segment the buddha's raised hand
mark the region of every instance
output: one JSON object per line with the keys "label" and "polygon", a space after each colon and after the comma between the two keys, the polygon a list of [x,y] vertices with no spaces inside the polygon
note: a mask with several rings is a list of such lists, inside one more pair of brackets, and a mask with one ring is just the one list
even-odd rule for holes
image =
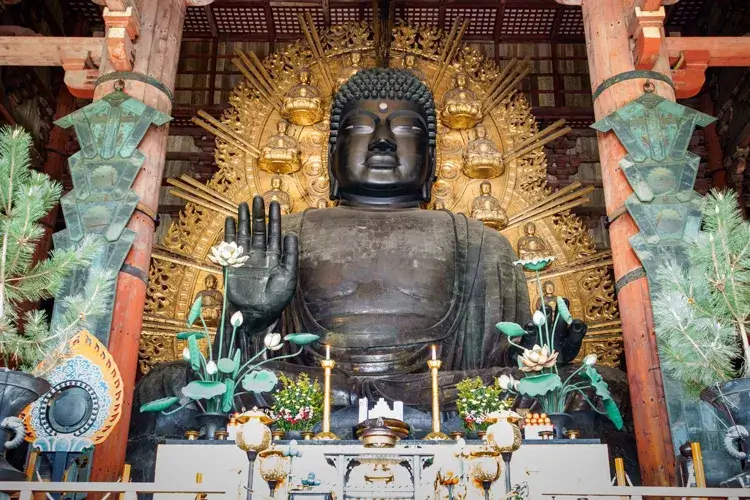
{"label": "buddha's raised hand", "polygon": [[296,234],[286,234],[283,239],[283,253],[281,238],[281,215],[279,203],[275,201],[270,203],[268,224],[266,228],[264,200],[261,196],[255,196],[252,203],[252,220],[247,203],[239,204],[237,229],[233,217],[227,217],[225,224],[225,241],[229,243],[234,242],[243,249],[243,255],[250,257],[239,267],[229,267],[226,289],[227,297],[234,310],[241,310],[248,328],[257,331],[264,329],[273,323],[290,302],[294,295],[297,279],[298,255],[298,242]]}

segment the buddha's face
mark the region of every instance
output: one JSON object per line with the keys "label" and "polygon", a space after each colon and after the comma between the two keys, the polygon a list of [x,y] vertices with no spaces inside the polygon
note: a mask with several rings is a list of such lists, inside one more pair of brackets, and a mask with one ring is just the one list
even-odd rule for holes
{"label": "buddha's face", "polygon": [[477,138],[485,138],[486,136],[486,130],[481,126],[477,126],[476,129],[476,134]]}
{"label": "buddha's face", "polygon": [[279,190],[281,187],[281,179],[277,177],[273,177],[271,183],[272,189],[277,190]]}
{"label": "buddha's face", "polygon": [[530,223],[525,226],[525,234],[528,236],[532,236],[536,233],[536,228],[535,224],[531,223]]}
{"label": "buddha's face", "polygon": [[409,68],[413,68],[415,65],[415,58],[413,55],[409,54],[410,55],[406,55],[404,61],[405,67]]}
{"label": "buddha's face", "polygon": [[212,275],[208,275],[205,279],[204,284],[205,282],[206,289],[211,290],[215,289],[217,285],[217,281],[215,277]]}
{"label": "buddha's face", "polygon": [[354,66],[358,66],[361,61],[361,54],[358,52],[353,52],[350,57],[351,63]]}
{"label": "buddha's face", "polygon": [[302,84],[309,84],[310,80],[310,75],[309,71],[305,70],[301,70],[299,73],[298,77],[298,81]]}
{"label": "buddha's face", "polygon": [[555,286],[553,282],[548,281],[544,283],[543,288],[544,293],[546,296],[550,296],[554,295],[555,290]]}
{"label": "buddha's face", "polygon": [[485,181],[480,184],[480,191],[482,195],[486,195],[490,194],[491,190],[491,185],[489,182]]}
{"label": "buddha's face", "polygon": [[285,120],[280,120],[277,124],[277,130],[280,135],[285,135],[288,128],[288,124]]}
{"label": "buddha's face", "polygon": [[353,199],[362,197],[408,201],[417,201],[425,199],[424,189],[433,171],[433,147],[429,146],[428,127],[425,114],[421,106],[416,101],[369,99],[357,101],[346,106],[342,111],[338,135],[330,156],[332,176],[336,179],[340,196],[344,199]]}
{"label": "buddha's face", "polygon": [[463,74],[458,74],[455,79],[457,88],[465,88],[466,84],[466,76]]}

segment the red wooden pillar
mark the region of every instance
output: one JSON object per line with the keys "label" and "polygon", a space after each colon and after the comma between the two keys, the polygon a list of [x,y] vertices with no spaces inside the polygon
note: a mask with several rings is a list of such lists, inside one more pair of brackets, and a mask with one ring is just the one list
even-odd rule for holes
{"label": "red wooden pillar", "polygon": [[[148,275],[155,228],[154,218],[157,210],[167,148],[168,124],[160,127],[151,127],[140,144],[138,149],[147,157],[132,187],[141,199],[127,227],[136,233],[134,243],[125,261],[131,272],[119,272],[115,298],[115,303],[108,349],[118,365],[124,382],[124,405],[121,418],[108,440],[96,447],[92,468],[91,481],[116,481],[122,472],[126,451],[134,385],[138,366],[138,352],[147,287],[146,282]],[[175,81],[186,8],[184,0],[139,0],[138,5],[141,23],[141,31],[135,43],[135,56],[133,71],[157,80],[172,91]],[[125,79],[125,92],[163,113],[170,114],[172,103],[165,93],[153,86],[135,80]],[[96,89],[95,100],[113,91],[114,81],[101,83]],[[101,74],[113,72],[107,57],[103,57]]]}
{"label": "red wooden pillar", "polygon": [[[669,486],[675,483],[674,455],[654,330],[648,285],[645,276],[630,280],[630,276],[637,276],[642,267],[628,241],[639,230],[628,213],[616,218],[632,190],[619,165],[626,152],[614,133],[598,134],[598,144],[608,218],[614,219],[609,229],[613,256],[615,277],[619,284],[618,300],[622,324],[625,356],[640,467],[644,484],[654,486]],[[597,89],[602,82],[611,77],[634,69],[630,46],[623,0],[581,0],[592,89]],[[644,79],[621,82],[604,91],[594,103],[595,116],[598,121],[643,94]],[[658,82],[657,93],[664,97],[674,99],[672,90]]]}

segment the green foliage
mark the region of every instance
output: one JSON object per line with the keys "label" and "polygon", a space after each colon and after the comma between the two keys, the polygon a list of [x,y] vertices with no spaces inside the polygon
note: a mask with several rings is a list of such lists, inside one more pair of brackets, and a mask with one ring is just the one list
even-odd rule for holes
{"label": "green foliage", "polygon": [[[750,377],[750,347],[747,340],[747,332],[750,321],[750,223],[743,221],[735,192],[722,193],[715,190],[705,197],[702,207],[703,229],[694,243],[688,249],[689,269],[685,270],[670,261],[658,270],[657,279],[661,289],[652,302],[663,370],[673,378],[684,383],[688,389],[697,393],[705,387],[739,377]],[[741,371],[735,371],[739,361],[743,361]]]}
{"label": "green foliage", "polygon": [[462,418],[464,427],[469,431],[481,431],[486,430],[489,425],[485,420],[488,414],[508,409],[510,405],[502,396],[502,390],[495,384],[486,387],[481,377],[476,377],[463,380],[457,384],[457,393],[458,397],[456,402],[459,415]]}
{"label": "green foliage", "polygon": [[[55,366],[55,362],[68,351],[70,339],[82,329],[89,328],[92,320],[106,311],[105,305],[111,300],[111,286],[114,276],[106,273],[91,274],[82,294],[61,297],[57,296],[67,277],[75,270],[89,265],[101,249],[101,243],[94,237],[83,238],[78,247],[50,252],[48,259],[34,263],[34,254],[45,229],[39,222],[58,202],[62,189],[60,184],[51,180],[48,176],[31,169],[29,151],[32,142],[29,134],[19,128],[3,127],[0,131],[0,346],[5,364],[40,376]],[[56,298],[59,317],[51,330],[47,316],[42,311],[30,311],[19,317],[18,305],[24,301],[34,302],[51,297]],[[19,331],[19,323],[24,324],[23,333]]]}
{"label": "green foliage", "polygon": [[278,380],[275,374],[268,370],[256,370],[245,375],[242,380],[242,386],[246,391],[258,393],[272,391],[277,384]]}
{"label": "green foliage", "polygon": [[227,388],[224,383],[217,381],[193,381],[181,389],[183,394],[183,395],[194,400],[205,399],[209,399],[214,397],[223,395],[226,392]]}
{"label": "green foliage", "polygon": [[324,394],[317,379],[312,381],[307,373],[302,373],[295,379],[288,378],[282,374],[279,379],[282,387],[274,393],[274,404],[272,408],[272,416],[276,421],[277,427],[286,432],[291,430],[310,431],[322,418]]}
{"label": "green foliage", "polygon": [[306,333],[295,333],[284,336],[284,340],[294,344],[302,346],[310,344],[318,340],[319,336],[314,334]]}
{"label": "green foliage", "polygon": [[527,332],[519,325],[515,323],[509,322],[501,322],[496,324],[496,328],[502,333],[509,337],[516,337],[526,335]]}
{"label": "green foliage", "polygon": [[178,397],[165,397],[145,404],[140,406],[140,412],[156,412],[165,410],[169,408],[180,401]]}

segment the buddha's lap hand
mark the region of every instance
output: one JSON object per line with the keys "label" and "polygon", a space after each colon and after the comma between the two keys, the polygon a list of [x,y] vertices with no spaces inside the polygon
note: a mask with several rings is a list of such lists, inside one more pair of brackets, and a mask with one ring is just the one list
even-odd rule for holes
{"label": "buddha's lap hand", "polygon": [[233,217],[227,217],[225,224],[225,241],[229,243],[234,242],[243,249],[243,254],[249,257],[241,267],[229,267],[226,289],[227,297],[233,308],[242,312],[248,329],[258,331],[265,329],[275,321],[290,302],[294,294],[297,280],[298,242],[296,234],[286,234],[283,239],[283,253],[281,239],[281,214],[278,202],[272,201],[269,208],[269,222],[266,230],[264,200],[260,195],[253,198],[252,215],[252,223],[247,203],[243,203],[239,205],[237,229]]}

